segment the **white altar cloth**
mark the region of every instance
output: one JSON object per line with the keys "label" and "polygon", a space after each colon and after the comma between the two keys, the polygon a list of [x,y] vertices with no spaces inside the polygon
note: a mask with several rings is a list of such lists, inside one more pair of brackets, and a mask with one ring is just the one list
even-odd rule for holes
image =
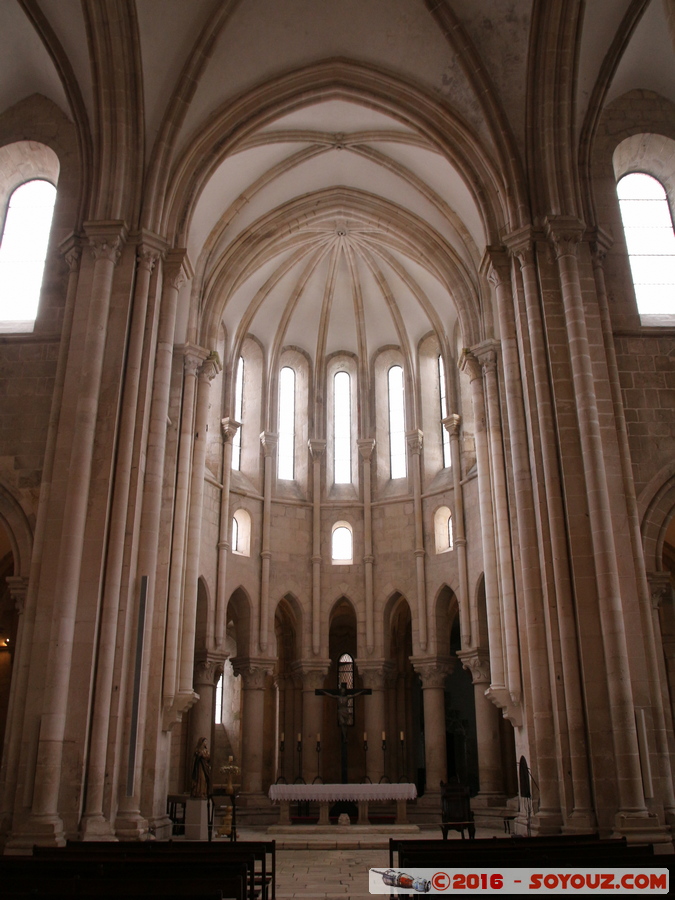
{"label": "white altar cloth", "polygon": [[280,784],[272,785],[269,790],[269,799],[274,803],[284,802],[311,801],[328,802],[347,801],[358,802],[396,800],[414,800],[417,796],[416,786],[412,783],[378,784],[297,784],[290,785]]}

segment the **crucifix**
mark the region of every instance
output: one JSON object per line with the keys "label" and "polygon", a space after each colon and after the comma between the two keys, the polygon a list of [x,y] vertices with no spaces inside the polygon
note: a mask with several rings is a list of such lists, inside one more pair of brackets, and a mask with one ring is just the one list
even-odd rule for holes
{"label": "crucifix", "polygon": [[368,695],[372,694],[372,689],[348,689],[346,682],[341,682],[339,690],[329,689],[316,689],[314,694],[328,696],[337,701],[338,723],[341,730],[341,779],[343,784],[347,783],[348,774],[347,757],[347,727],[350,723],[351,713],[349,702],[350,699],[362,694]]}

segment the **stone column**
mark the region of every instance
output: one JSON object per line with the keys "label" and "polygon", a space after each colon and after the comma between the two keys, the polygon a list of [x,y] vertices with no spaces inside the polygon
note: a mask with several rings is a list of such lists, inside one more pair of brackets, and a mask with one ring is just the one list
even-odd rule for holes
{"label": "stone column", "polygon": [[230,540],[232,525],[230,518],[230,491],[232,464],[233,441],[240,424],[230,417],[221,419],[221,426],[223,442],[222,473],[222,487],[221,496],[217,572],[216,609],[214,642],[215,648],[222,648],[225,644],[228,599],[227,594],[227,569],[228,555],[231,549]]}
{"label": "stone column", "polygon": [[122,222],[91,222],[84,225],[95,260],[82,358],[75,422],[63,515],[59,564],[55,576],[51,651],[47,667],[31,815],[26,825],[25,834],[33,843],[64,844],[63,822],[58,814],[58,800],[61,781],[61,770],[80,575],[96,426],[114,270],[126,237],[126,228]]}
{"label": "stone column", "polygon": [[655,637],[657,643],[662,649],[658,655],[659,679],[666,728],[673,744],[673,717],[675,713],[672,704],[675,699],[675,600],[670,573],[666,571],[648,573],[648,579]]}
{"label": "stone column", "polygon": [[366,629],[366,648],[369,655],[374,649],[374,610],[373,587],[373,566],[374,562],[373,549],[372,506],[371,461],[376,442],[372,439],[363,439],[358,441],[358,449],[363,461],[362,471],[363,475],[364,532],[364,558]]}
{"label": "stone column", "polygon": [[[381,734],[386,731],[386,686],[393,668],[391,664],[382,660],[377,661],[357,661],[358,672],[363,679],[364,687],[372,689],[372,695],[364,697],[365,703],[364,729],[368,736],[367,775],[373,784],[377,784],[381,777],[385,774],[381,749]],[[394,743],[397,736],[392,732],[390,738]]]}
{"label": "stone column", "polygon": [[[186,787],[190,791],[191,772],[194,750],[200,738],[206,737],[213,764],[214,702],[216,685],[223,671],[224,658],[208,654],[195,661],[194,670],[194,689],[200,697],[190,711],[190,722],[189,737],[186,758],[187,762]],[[212,780],[216,780],[216,773],[212,771]]]}
{"label": "stone column", "polygon": [[263,790],[262,774],[263,770],[263,760],[266,744],[264,713],[264,706],[266,681],[273,671],[273,661],[235,658],[232,662],[235,674],[241,675],[243,684],[242,697],[241,768],[242,794],[260,794]]}
{"label": "stone column", "polygon": [[114,840],[112,825],[105,817],[103,809],[111,697],[113,692],[114,665],[117,646],[117,634],[127,530],[127,522],[134,451],[138,449],[134,441],[145,337],[151,274],[161,254],[159,242],[146,239],[139,247],[137,253],[137,270],[130,337],[126,363],[112,506],[111,511],[96,665],[96,679],[86,780],[86,805],[80,828],[83,840]]}
{"label": "stone column", "polygon": [[630,680],[630,667],[622,608],[620,584],[611,510],[595,390],[593,371],[577,262],[577,245],[583,235],[583,224],[577,220],[564,217],[554,217],[548,221],[549,234],[556,251],[577,407],[577,416],[588,502],[599,602],[603,626],[602,635],[606,666],[619,808],[616,818],[617,830],[640,826],[638,820],[648,816],[644,799],[638,742]]}
{"label": "stone column", "polygon": [[[297,664],[296,670],[302,677],[302,776],[307,784],[311,784],[318,773],[316,746],[316,734],[322,732],[324,700],[323,696],[315,694],[315,690],[324,688],[326,676],[328,672],[329,664],[326,660],[323,665],[301,663]],[[295,749],[297,736],[293,735],[293,746]]]}
{"label": "stone column", "polygon": [[422,683],[425,733],[424,731],[426,775],[426,786],[425,797],[431,797],[431,805],[436,803],[440,810],[440,781],[447,782],[447,764],[445,702],[445,683],[454,666],[454,660],[431,659],[427,660],[411,658],[416,673],[420,676]]}
{"label": "stone column", "polygon": [[[486,427],[486,418],[484,392],[481,366],[471,351],[464,350],[460,366],[469,376],[472,393],[472,402],[474,414],[476,454],[477,458],[479,503],[483,553],[485,590],[488,627],[488,636],[479,635],[480,641],[488,640],[492,681],[491,690],[497,693],[504,694],[506,690],[502,641],[501,615],[499,604],[497,573],[497,564],[494,535],[494,517]],[[476,635],[472,633],[472,640],[476,641]]]}
{"label": "stone column", "polygon": [[503,807],[506,801],[502,768],[500,732],[500,711],[486,696],[490,681],[488,653],[482,649],[468,651],[461,651],[457,654],[465,668],[470,671],[474,687],[479,775],[479,793],[475,799],[476,804],[485,807]]}
{"label": "stone column", "polygon": [[200,573],[201,525],[204,514],[203,505],[204,479],[210,387],[212,380],[222,369],[218,353],[212,350],[198,371],[197,399],[195,421],[195,433],[189,504],[189,524],[185,573],[184,599],[180,648],[179,695],[189,698],[193,693],[193,675],[196,628],[198,581]]}
{"label": "stone column", "polygon": [[[21,659],[21,652],[23,643],[25,618],[24,614],[29,580],[27,576],[10,576],[5,579],[13,603],[18,615],[18,624],[14,646],[10,648],[12,655],[12,669],[17,670],[17,660]],[[6,726],[2,751],[4,759],[8,755],[13,744],[20,744],[20,735],[10,731],[10,725],[15,719],[16,694],[13,689],[14,685],[10,683],[10,693],[6,719]],[[0,836],[4,836],[10,823],[4,821],[5,815],[9,821],[9,810],[3,810],[3,821],[0,821]]]}
{"label": "stone column", "polygon": [[261,589],[258,628],[259,635],[258,642],[261,652],[265,652],[268,638],[269,592],[271,551],[270,547],[273,470],[278,442],[278,434],[269,432],[263,432],[260,437],[263,448],[264,456],[263,521],[262,525],[261,568]]}
{"label": "stone column", "polygon": [[184,359],[184,376],[174,508],[171,560],[169,578],[168,605],[166,627],[163,693],[164,713],[164,729],[168,730],[190,706],[194,698],[178,698],[179,686],[179,660],[184,583],[184,568],[186,563],[189,495],[191,477],[194,427],[194,405],[198,371],[206,353],[200,348],[186,347]]}
{"label": "stone column", "polygon": [[311,439],[309,443],[309,448],[312,459],[313,471],[313,515],[312,580],[312,650],[316,656],[320,651],[321,595],[321,565],[322,561],[321,552],[321,462],[326,446],[326,440]]}
{"label": "stone column", "polygon": [[461,477],[461,463],[459,443],[460,415],[452,414],[444,419],[442,423],[449,435],[453,484],[453,492],[454,512],[453,519],[454,545],[456,549],[458,560],[460,626],[462,647],[472,646],[470,603],[468,581],[468,568],[464,510],[463,488]]}
{"label": "stone column", "polygon": [[417,605],[419,628],[419,646],[422,651],[426,651],[428,642],[427,629],[427,605],[426,594],[424,535],[421,490],[421,457],[423,437],[422,431],[416,430],[406,434],[409,461],[412,474],[415,529],[415,546],[414,551],[416,574]]}

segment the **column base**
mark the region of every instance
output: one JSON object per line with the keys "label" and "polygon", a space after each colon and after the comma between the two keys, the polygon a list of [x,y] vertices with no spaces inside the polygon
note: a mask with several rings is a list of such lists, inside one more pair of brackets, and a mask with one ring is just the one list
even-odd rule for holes
{"label": "column base", "polygon": [[615,818],[613,837],[625,837],[629,843],[651,843],[656,844],[672,842],[673,838],[670,828],[660,824],[658,818],[653,813],[642,816],[623,813],[618,813]]}
{"label": "column base", "polygon": [[595,833],[598,829],[597,822],[593,810],[574,810],[563,826],[562,831],[563,834],[576,834]]}
{"label": "column base", "polygon": [[66,841],[62,819],[56,815],[46,815],[42,816],[31,816],[22,827],[20,832],[15,833],[6,844],[5,851],[6,855],[19,854],[32,849],[33,846],[58,847],[65,847]]}
{"label": "column base", "polygon": [[167,840],[171,839],[173,831],[173,821],[166,815],[162,815],[153,818],[149,820],[149,836],[153,836],[157,840]]}
{"label": "column base", "polygon": [[146,819],[138,813],[124,813],[118,816],[115,822],[115,833],[119,840],[124,841],[138,841],[145,840],[148,833],[148,823]]}
{"label": "column base", "polygon": [[[530,832],[533,836],[542,835],[556,835],[561,833],[563,825],[562,814],[558,811],[551,811],[549,812],[544,810],[532,815],[529,822],[530,828]],[[516,818],[512,825],[512,833],[523,835],[527,835],[528,829],[528,821],[526,816],[521,812]]]}
{"label": "column base", "polygon": [[81,821],[80,832],[82,841],[102,841],[117,842],[118,840],[114,833],[111,823],[102,815],[85,816]]}

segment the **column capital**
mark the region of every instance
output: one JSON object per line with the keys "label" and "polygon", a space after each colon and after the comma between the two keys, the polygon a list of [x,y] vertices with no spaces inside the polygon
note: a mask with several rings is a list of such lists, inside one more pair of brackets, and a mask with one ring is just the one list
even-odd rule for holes
{"label": "column capital", "polygon": [[495,288],[510,285],[511,271],[510,257],[505,248],[501,246],[489,245],[486,249],[482,259],[480,268],[481,272]]}
{"label": "column capital", "polygon": [[194,684],[197,691],[199,685],[205,685],[214,686],[218,680],[223,671],[225,656],[218,656],[207,654],[207,656],[195,660],[194,671]]}
{"label": "column capital", "polygon": [[457,651],[457,656],[462,663],[463,667],[467,669],[470,673],[474,684],[489,684],[490,680],[490,676],[489,655],[488,651],[480,648],[471,648],[461,651]]}
{"label": "column capital", "polygon": [[416,673],[421,677],[423,689],[436,688],[444,688],[446,680],[453,670],[456,662],[454,658],[446,658],[410,657],[410,660]]}
{"label": "column capital", "polygon": [[7,584],[10,596],[14,602],[15,608],[20,615],[24,612],[25,602],[27,593],[29,580],[28,576],[10,576],[5,579]]}
{"label": "column capital", "polygon": [[545,228],[547,237],[553,243],[557,258],[569,255],[575,256],[577,246],[584,236],[585,226],[581,220],[573,216],[551,216],[546,219]]}
{"label": "column capital", "polygon": [[63,257],[67,265],[70,272],[76,271],[80,259],[82,246],[81,241],[72,231],[59,245],[59,251]]}
{"label": "column capital", "polygon": [[461,418],[459,414],[452,414],[442,419],[442,424],[451,438],[459,438]]}
{"label": "column capital", "polygon": [[265,458],[269,458],[273,456],[276,451],[278,443],[278,433],[275,433],[267,431],[263,431],[260,435],[260,440],[262,445]]}
{"label": "column capital", "polygon": [[418,455],[421,454],[423,445],[423,433],[420,429],[415,429],[405,434],[405,436],[409,452],[414,455]]}
{"label": "column capital", "polygon": [[125,221],[119,220],[106,220],[104,221],[91,221],[83,223],[83,228],[87,237],[89,245],[95,260],[104,259],[116,264],[120,257],[123,246],[127,239],[128,231]]}
{"label": "column capital", "polygon": [[464,348],[462,351],[459,362],[460,371],[465,372],[468,376],[471,383],[482,376],[482,368],[478,360],[470,348]]}
{"label": "column capital", "polygon": [[393,673],[395,672],[395,664],[388,660],[367,660],[361,661],[357,659],[355,661],[358,673],[363,680],[365,687],[375,690],[384,690]]}
{"label": "column capital", "polygon": [[[647,572],[647,578],[649,586],[651,600],[653,609],[657,610],[663,605],[673,598],[673,591],[670,573],[663,570],[663,572]],[[11,579],[7,579],[8,583]]]}
{"label": "column capital", "polygon": [[184,283],[192,279],[194,271],[187,252],[186,248],[175,248],[167,252],[164,259],[163,272],[165,280],[168,281],[169,285],[176,290],[180,290]]}
{"label": "column capital", "polygon": [[499,346],[497,341],[490,340],[482,342],[470,349],[485,371],[496,371]]}
{"label": "column capital", "polygon": [[293,664],[292,669],[294,674],[300,678],[303,691],[312,691],[323,688],[326,677],[330,667],[330,660],[319,660],[315,661],[299,661]]}
{"label": "column capital", "polygon": [[357,441],[358,450],[363,460],[367,462],[370,461],[375,448],[375,440],[372,438],[364,438]]}
{"label": "column capital", "polygon": [[590,241],[593,258],[594,263],[602,264],[609,250],[612,246],[614,242],[612,236],[602,229],[598,227],[588,230],[587,235]]}
{"label": "column capital", "polygon": [[232,441],[241,425],[241,424],[231,417],[226,417],[221,420],[221,429],[223,440],[227,443]]}
{"label": "column capital", "polygon": [[205,380],[212,381],[218,373],[222,370],[222,366],[218,352],[212,349],[199,368],[198,373],[199,380]]}
{"label": "column capital", "polygon": [[161,256],[161,251],[153,247],[143,243],[141,243],[137,249],[137,264],[139,269],[143,269],[151,273],[152,273],[157,262]]}
{"label": "column capital", "polygon": [[308,447],[313,460],[316,461],[320,460],[326,449],[326,440],[313,438],[308,440]]}
{"label": "column capital", "polygon": [[242,676],[243,686],[244,690],[262,690],[265,686],[265,680],[274,672],[274,661],[267,658],[250,658],[239,657],[231,659],[234,673]]}
{"label": "column capital", "polygon": [[200,367],[208,355],[208,352],[204,348],[188,343],[182,346],[184,361],[184,371],[186,375],[191,375],[196,376]]}

